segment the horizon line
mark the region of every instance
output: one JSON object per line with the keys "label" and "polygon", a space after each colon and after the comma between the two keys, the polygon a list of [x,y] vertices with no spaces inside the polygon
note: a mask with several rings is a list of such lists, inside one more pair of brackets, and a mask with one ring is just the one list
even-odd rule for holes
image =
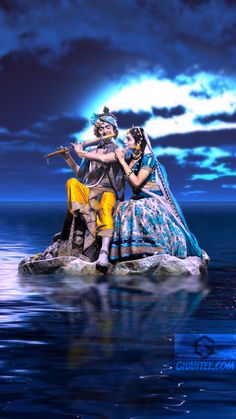
{"label": "horizon line", "polygon": [[[45,199],[43,200],[0,200],[0,203],[63,203],[66,205],[67,205],[67,201],[65,200],[49,200]],[[209,199],[211,200],[182,200],[178,199],[178,202],[183,202],[202,203],[215,203],[215,202],[219,203],[223,202],[222,203],[228,202],[229,203],[236,203],[236,199],[232,200],[227,199],[225,200]],[[129,200],[124,200],[127,201]]]}

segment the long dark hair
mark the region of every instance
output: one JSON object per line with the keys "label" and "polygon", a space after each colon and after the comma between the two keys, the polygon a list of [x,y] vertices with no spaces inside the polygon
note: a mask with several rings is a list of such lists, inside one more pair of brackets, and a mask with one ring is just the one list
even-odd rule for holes
{"label": "long dark hair", "polygon": [[[138,161],[135,169],[134,172],[136,174],[139,172],[145,149],[147,144],[144,134],[144,129],[140,127],[136,126],[131,127],[133,128],[128,129],[127,133],[131,134],[135,141],[135,144],[140,146],[140,153],[141,151],[140,157]],[[129,163],[132,159],[133,155],[131,155],[129,161]],[[136,152],[132,153],[135,154],[135,153]]]}

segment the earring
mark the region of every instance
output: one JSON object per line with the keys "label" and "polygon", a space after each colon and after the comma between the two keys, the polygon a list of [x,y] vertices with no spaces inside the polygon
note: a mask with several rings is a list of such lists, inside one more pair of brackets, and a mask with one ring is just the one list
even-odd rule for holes
{"label": "earring", "polygon": [[140,144],[138,142],[135,147],[135,149],[132,155],[132,158],[136,160],[140,157],[142,153]]}

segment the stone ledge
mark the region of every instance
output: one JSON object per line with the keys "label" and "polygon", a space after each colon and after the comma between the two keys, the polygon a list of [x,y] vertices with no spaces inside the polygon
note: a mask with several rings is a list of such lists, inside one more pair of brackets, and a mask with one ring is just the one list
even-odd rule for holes
{"label": "stone ledge", "polygon": [[154,255],[142,259],[127,261],[116,264],[113,270],[113,274],[125,275],[143,273],[150,273],[162,275],[194,275],[205,274],[207,271],[207,262],[199,257],[194,256],[190,256],[185,259],[180,259],[170,255]]}
{"label": "stone ledge", "polygon": [[[140,259],[116,263],[113,267],[110,263],[108,269],[108,274],[123,276],[133,274],[145,274],[143,273],[154,274],[160,276],[171,275],[192,276],[202,275],[207,273],[207,266],[209,258],[205,252],[203,259],[195,256],[190,256],[185,259],[180,259],[170,255],[155,255]],[[53,257],[49,259],[42,259],[38,260],[33,258],[26,258],[21,261],[19,265],[19,273],[24,274],[47,274],[54,273],[74,275],[80,274],[83,275],[97,275],[101,273],[96,270],[96,262],[88,262],[76,257],[66,256],[61,256],[59,257]]]}
{"label": "stone ledge", "polygon": [[66,256],[62,256],[60,257],[56,257],[42,260],[42,259],[38,260],[33,258],[33,257],[23,259],[20,263],[18,268],[18,272],[21,274],[48,274],[53,273],[59,268],[66,265],[71,262],[76,258],[74,257]]}

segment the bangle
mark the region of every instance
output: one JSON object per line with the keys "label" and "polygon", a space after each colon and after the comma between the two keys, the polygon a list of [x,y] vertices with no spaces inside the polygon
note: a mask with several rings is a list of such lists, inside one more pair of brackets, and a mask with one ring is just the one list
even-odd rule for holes
{"label": "bangle", "polygon": [[126,180],[127,179],[128,179],[133,172],[132,169],[125,175]]}

